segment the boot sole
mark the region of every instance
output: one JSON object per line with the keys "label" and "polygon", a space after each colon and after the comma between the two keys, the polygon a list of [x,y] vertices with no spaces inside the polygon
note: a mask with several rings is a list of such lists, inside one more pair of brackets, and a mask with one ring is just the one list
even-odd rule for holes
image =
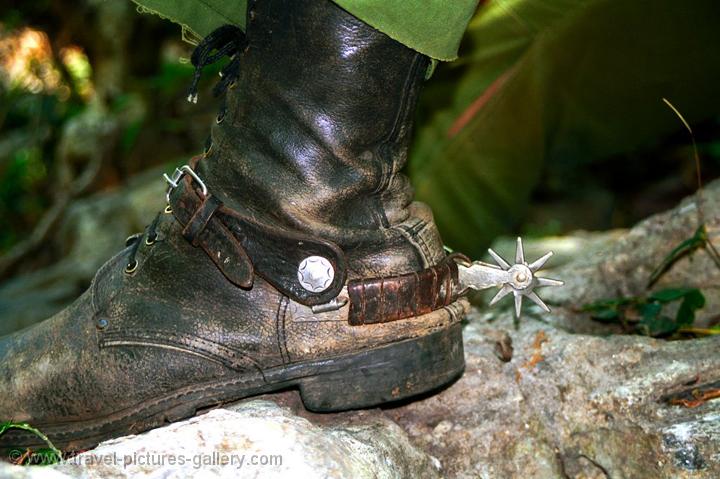
{"label": "boot sole", "polygon": [[[299,389],[302,400],[307,409],[318,412],[334,412],[353,409],[360,409],[403,400],[439,389],[459,377],[464,369],[464,358],[461,325],[457,323],[451,326],[423,336],[348,355],[275,367],[259,373],[249,373],[237,378],[187,387],[159,399],[142,403],[102,418],[58,425],[36,426],[64,451],[79,451],[88,449],[109,438],[137,433],[194,416],[198,410],[262,394],[293,388]],[[44,447],[36,436],[12,429],[0,438],[0,449],[15,447]]]}

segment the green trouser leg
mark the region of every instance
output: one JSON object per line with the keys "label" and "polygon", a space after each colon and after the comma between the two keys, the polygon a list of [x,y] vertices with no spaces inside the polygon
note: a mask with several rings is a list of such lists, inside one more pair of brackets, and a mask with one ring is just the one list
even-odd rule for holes
{"label": "green trouser leg", "polygon": [[[333,0],[340,6],[358,18],[403,44],[436,60],[450,61],[456,58],[459,44],[463,34],[479,0]],[[226,24],[233,24],[244,29],[245,23],[247,0],[134,0],[142,11],[155,13],[182,25],[185,30],[202,38],[219,26]]]}

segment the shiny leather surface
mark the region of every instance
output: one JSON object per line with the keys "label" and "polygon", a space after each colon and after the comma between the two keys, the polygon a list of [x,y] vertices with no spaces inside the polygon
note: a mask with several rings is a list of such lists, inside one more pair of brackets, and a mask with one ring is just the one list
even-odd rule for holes
{"label": "shiny leather surface", "polygon": [[[444,256],[434,224],[411,217],[408,208],[414,195],[407,179],[400,171],[406,163],[415,107],[429,60],[359,21],[336,5],[323,1],[265,0],[250,4],[247,32],[249,47],[242,57],[237,87],[228,91],[228,114],[213,130],[213,147],[210,155],[197,169],[212,191],[225,192],[221,200],[233,209],[332,241],[346,252],[350,278],[401,274],[434,265]],[[412,227],[399,226],[410,220]]]}

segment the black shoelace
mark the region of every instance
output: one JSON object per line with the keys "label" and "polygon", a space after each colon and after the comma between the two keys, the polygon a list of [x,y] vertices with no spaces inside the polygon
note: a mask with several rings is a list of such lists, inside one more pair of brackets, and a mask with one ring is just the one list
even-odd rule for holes
{"label": "black shoelace", "polygon": [[[198,94],[197,89],[203,68],[218,61],[224,57],[228,56],[231,60],[220,72],[221,80],[213,87],[213,94],[217,97],[224,94],[228,88],[237,80],[240,70],[240,54],[248,45],[246,36],[238,27],[231,25],[224,25],[213,31],[198,44],[191,57],[191,62],[195,69],[187,98],[191,103],[197,103]],[[129,237],[126,241],[126,247],[132,247],[125,269],[126,274],[133,274],[138,265],[136,258],[137,251],[142,243],[141,239],[143,235],[139,233]],[[156,230],[161,216],[160,212],[146,230],[144,243],[149,246],[153,244],[157,238]],[[218,116],[218,123],[224,116],[226,107],[224,103]],[[170,213],[169,205],[164,213]]]}
{"label": "black shoelace", "polygon": [[239,74],[240,58],[238,54],[244,50],[248,44],[246,36],[238,27],[231,25],[224,25],[213,31],[198,44],[191,57],[191,62],[195,68],[194,74],[187,98],[191,103],[196,103],[198,98],[197,89],[203,68],[216,62],[226,56],[232,59],[220,72],[221,80],[213,89],[213,95],[218,96],[223,94],[231,83],[236,80]]}

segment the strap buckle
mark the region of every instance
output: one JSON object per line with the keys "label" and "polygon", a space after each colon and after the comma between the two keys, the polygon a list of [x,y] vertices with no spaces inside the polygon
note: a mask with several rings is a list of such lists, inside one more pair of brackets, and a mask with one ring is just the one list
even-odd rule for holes
{"label": "strap buckle", "polygon": [[170,201],[170,196],[172,192],[179,184],[179,182],[185,174],[189,174],[198,184],[202,190],[202,194],[205,198],[209,192],[205,184],[189,165],[183,165],[182,167],[176,168],[171,177],[167,173],[163,174],[165,181],[170,185],[166,193],[166,200],[169,205]]}

